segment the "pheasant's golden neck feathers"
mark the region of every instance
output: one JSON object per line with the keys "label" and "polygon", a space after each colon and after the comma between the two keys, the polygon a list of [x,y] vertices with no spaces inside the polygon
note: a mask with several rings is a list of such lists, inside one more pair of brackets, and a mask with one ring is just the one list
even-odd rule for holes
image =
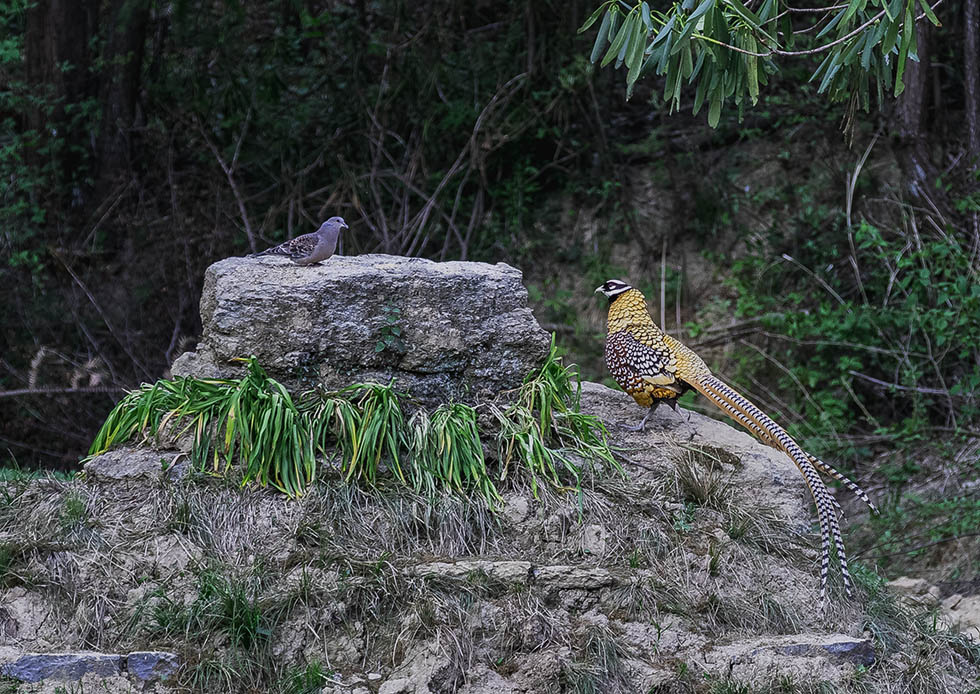
{"label": "pheasant's golden neck feathers", "polygon": [[662,332],[654,322],[648,311],[644,295],[634,287],[624,292],[615,296],[610,303],[608,314],[608,333],[610,334],[624,330],[643,327],[648,329],[653,328],[657,333]]}

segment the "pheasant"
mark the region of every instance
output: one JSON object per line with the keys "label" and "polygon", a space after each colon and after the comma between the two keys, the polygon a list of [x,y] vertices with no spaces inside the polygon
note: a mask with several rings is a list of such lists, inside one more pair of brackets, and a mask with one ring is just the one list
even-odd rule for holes
{"label": "pheasant", "polygon": [[840,506],[824,485],[819,471],[840,481],[876,513],[878,509],[859,486],[828,464],[804,451],[785,430],[746,398],[712,374],[702,359],[690,349],[660,329],[649,314],[643,294],[623,281],[612,279],[595,290],[609,298],[608,331],[605,349],[606,364],[614,379],[640,406],[650,408],[635,430],[642,430],[654,410],[662,403],[676,409],[677,397],[692,389],[697,390],[731,418],[746,428],[766,444],[789,455],[803,475],[816,506],[822,538],[821,599],[825,599],[831,547],[836,546],[845,590],[850,597],[853,593],[839,521]]}
{"label": "pheasant", "polygon": [[336,248],[339,235],[342,228],[349,228],[342,217],[332,217],[321,225],[317,231],[299,236],[261,252],[249,255],[255,257],[267,255],[284,255],[289,257],[298,265],[304,266],[316,264],[332,256]]}

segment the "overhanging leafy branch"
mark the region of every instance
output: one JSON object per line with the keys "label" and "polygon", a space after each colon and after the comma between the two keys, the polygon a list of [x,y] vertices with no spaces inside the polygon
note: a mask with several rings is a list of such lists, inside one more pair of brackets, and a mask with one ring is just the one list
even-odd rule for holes
{"label": "overhanging leafy branch", "polygon": [[778,70],[775,58],[827,54],[810,79],[819,81],[818,93],[827,93],[833,101],[854,98],[861,107],[868,110],[872,90],[881,102],[885,85],[892,85],[896,97],[905,89],[902,79],[908,59],[918,60],[914,26],[922,17],[939,25],[934,9],[942,0],[931,5],[925,0],[857,0],[825,7],[794,8],[779,0],[751,0],[744,5],[740,0],[687,0],[659,10],[646,1],[631,5],[621,0],[606,0],[579,29],[583,33],[601,19],[590,62],[626,68],[627,98],[642,75],[652,72],[665,77],[663,97],[673,111],[679,108],[684,83],[695,87],[693,111],[696,115],[707,102],[709,126],[717,127],[724,102],[732,100],[741,114],[747,97],[754,106],[769,76]]}

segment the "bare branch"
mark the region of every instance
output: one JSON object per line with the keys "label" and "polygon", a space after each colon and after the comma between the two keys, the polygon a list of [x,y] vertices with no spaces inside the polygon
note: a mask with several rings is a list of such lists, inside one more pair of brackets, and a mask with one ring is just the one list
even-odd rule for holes
{"label": "bare branch", "polygon": [[128,342],[123,339],[116,330],[101,306],[92,293],[67,262],[58,252],[52,249],[52,255],[59,260],[79,287],[85,294],[102,319],[109,331],[130,359],[134,365],[138,367],[148,379],[152,378],[150,371],[136,356],[133,352]]}
{"label": "bare branch", "polygon": [[913,386],[903,386],[896,383],[890,383],[873,377],[854,370],[849,370],[848,373],[858,378],[886,388],[931,395],[937,395],[949,397],[953,395],[946,389]]}
{"label": "bare branch", "polygon": [[195,114],[194,120],[205,142],[226,175],[230,187],[238,205],[240,215],[244,226],[250,249],[253,253],[258,250],[255,237],[247,212],[244,201],[233,175],[234,165],[238,155],[238,150],[241,144],[241,139],[244,135],[250,119],[246,117],[246,122],[238,142],[232,164],[226,163],[217,148],[208,136],[206,130]]}
{"label": "bare branch", "polygon": [[0,391],[0,398],[36,395],[86,394],[97,393],[107,393],[124,392],[125,388],[109,386],[93,386],[91,387],[77,387],[73,388],[65,387],[51,387],[31,388]]}

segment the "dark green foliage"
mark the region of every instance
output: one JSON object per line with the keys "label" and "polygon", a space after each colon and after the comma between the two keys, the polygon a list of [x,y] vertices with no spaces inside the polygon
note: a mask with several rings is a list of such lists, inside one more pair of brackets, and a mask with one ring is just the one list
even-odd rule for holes
{"label": "dark green foliage", "polygon": [[[888,575],[904,575],[910,573],[919,565],[940,565],[944,567],[944,577],[948,582],[968,581],[980,572],[980,556],[976,551],[980,544],[980,500],[963,494],[934,498],[914,493],[897,495],[896,500],[857,532],[860,543],[869,547],[864,556],[865,561],[874,563]],[[975,463],[963,473],[965,478],[980,479],[980,465]],[[908,482],[908,476],[899,482]]]}
{"label": "dark green foliage", "polygon": [[[976,346],[980,343],[980,291],[967,249],[953,236],[919,239],[918,247],[910,246],[905,236],[883,232],[865,221],[852,230],[859,275],[838,261],[843,249],[836,245],[813,245],[805,260],[772,266],[759,256],[736,263],[734,281],[740,300],[735,308],[740,316],[759,316],[768,332],[780,337],[779,360],[789,366],[785,385],[801,384],[813,394],[798,405],[808,422],[821,429],[842,431],[854,425],[852,408],[858,408],[863,426],[883,434],[886,430],[912,442],[930,425],[974,421],[979,411],[974,395],[980,385],[980,363]],[[835,267],[833,274],[812,273],[805,267]],[[781,286],[783,291],[771,292],[772,286]]]}
{"label": "dark green foliage", "polygon": [[402,328],[400,324],[401,310],[393,305],[389,304],[384,307],[384,319],[385,323],[382,327],[381,332],[381,337],[375,345],[375,351],[380,352],[387,349],[400,354],[405,353],[405,346],[404,341],[401,336]]}

